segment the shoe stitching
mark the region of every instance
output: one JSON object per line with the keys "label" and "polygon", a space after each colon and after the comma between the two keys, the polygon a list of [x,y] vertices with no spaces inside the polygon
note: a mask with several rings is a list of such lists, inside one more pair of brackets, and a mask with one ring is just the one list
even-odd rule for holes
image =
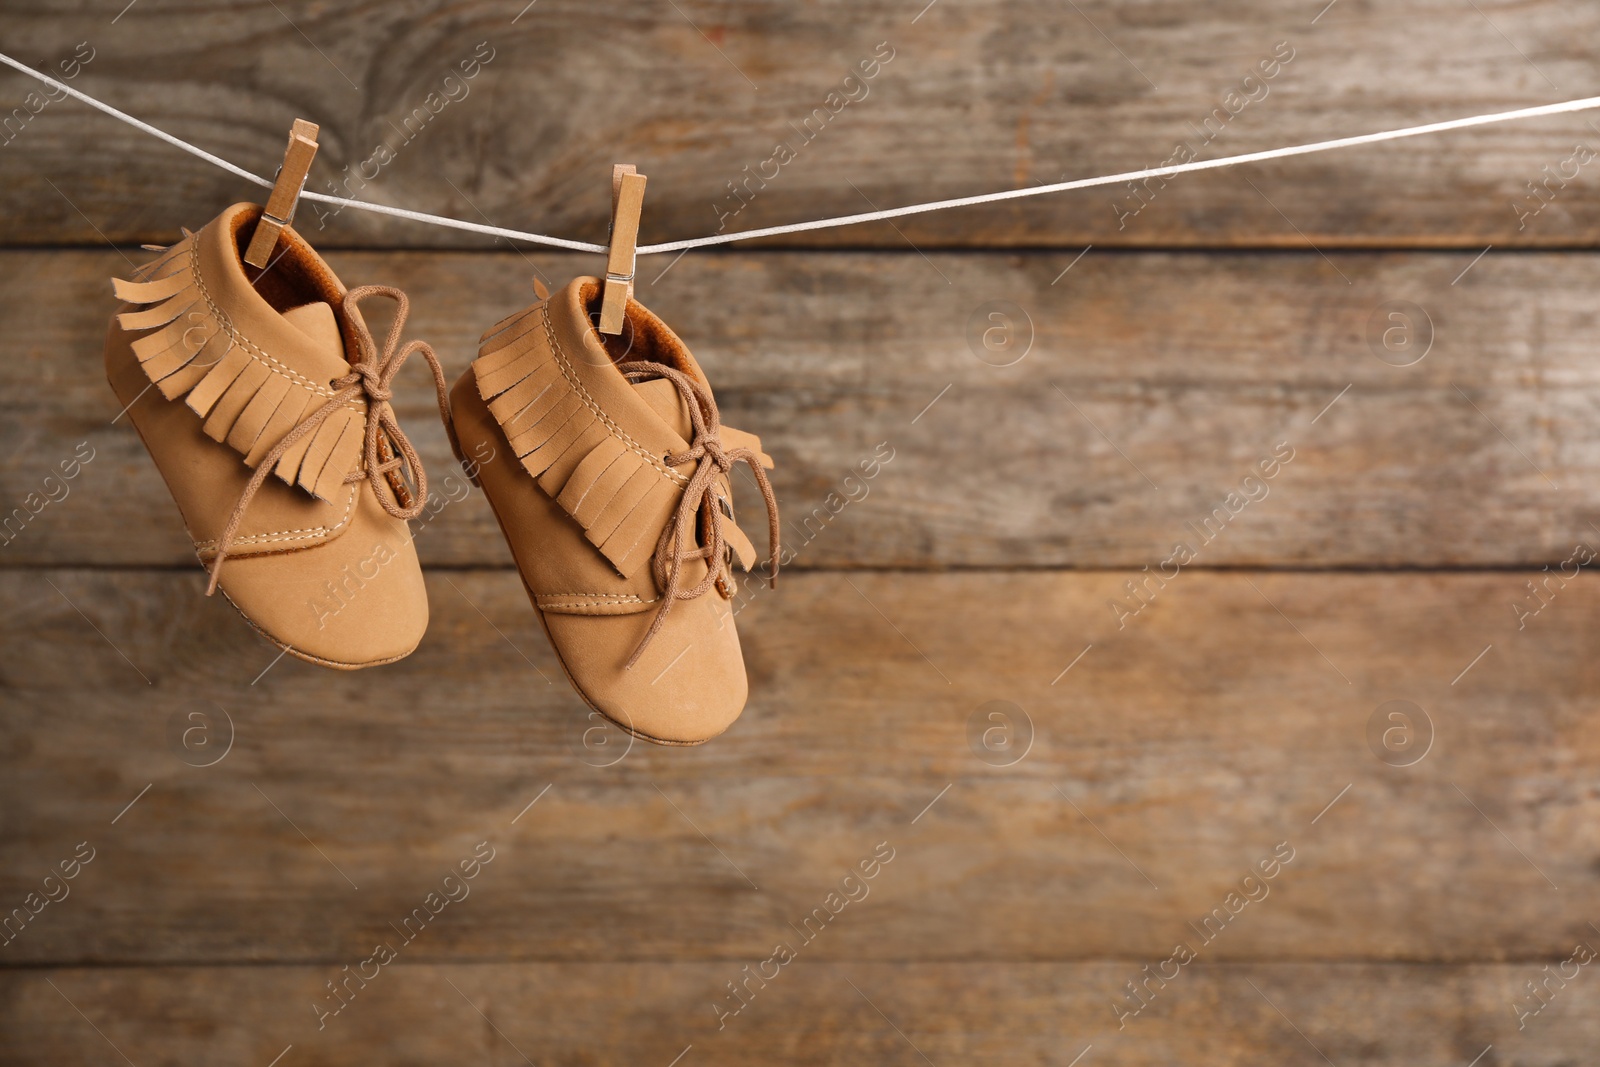
{"label": "shoe stitching", "polygon": [[[556,611],[581,607],[596,606],[634,606],[636,601],[630,600],[576,601],[568,601],[558,600],[548,601],[541,600],[538,605],[545,610]],[[647,605],[656,601],[639,601],[639,605]]]}
{"label": "shoe stitching", "polygon": [[[335,393],[326,383],[320,384],[300,374],[278,360],[245,337],[237,330],[229,316],[218,306],[206,284],[200,265],[198,244],[191,243],[189,250],[190,270],[196,286],[206,303],[213,323],[233,340],[276,370],[321,397],[332,397]],[[351,404],[352,410],[358,410],[365,414],[365,405]]]}
{"label": "shoe stitching", "polygon": [[543,315],[545,330],[551,349],[557,360],[565,379],[595,416],[601,420],[629,449],[645,459],[656,470],[666,476],[681,487],[687,484],[688,477],[667,466],[615,422],[609,416],[589,393],[571,365],[553,329],[550,316],[547,309]]}
{"label": "shoe stitching", "polygon": [[636,595],[629,594],[589,593],[573,592],[575,593],[534,594],[541,600],[552,600],[594,597],[603,598],[612,598],[599,602],[610,603],[655,603],[660,597],[652,597],[648,601]]}
{"label": "shoe stitching", "polygon": [[[358,490],[352,488],[349,494],[346,508],[343,516],[335,525],[267,532],[234,539],[234,543],[243,545],[266,544],[289,541],[305,540],[335,533],[342,529],[350,522]],[[216,539],[192,542],[197,552],[213,549],[217,543]]]}

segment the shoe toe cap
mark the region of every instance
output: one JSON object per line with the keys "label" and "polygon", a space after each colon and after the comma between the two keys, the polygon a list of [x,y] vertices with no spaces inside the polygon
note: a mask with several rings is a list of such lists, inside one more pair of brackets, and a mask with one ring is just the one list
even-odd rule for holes
{"label": "shoe toe cap", "polygon": [[427,599],[421,571],[406,522],[385,514],[364,485],[349,528],[330,542],[290,553],[228,558],[223,567],[220,589],[260,632],[295,655],[331,667],[351,669],[391,662],[408,654],[419,644],[428,623]]}
{"label": "shoe toe cap", "polygon": [[654,616],[649,612],[619,617],[546,613],[544,619],[554,644],[580,693],[608,718],[645,739],[671,744],[697,744],[723,733],[741,714],[749,691],[740,645],[729,606],[713,594],[676,604],[636,665],[624,666]]}

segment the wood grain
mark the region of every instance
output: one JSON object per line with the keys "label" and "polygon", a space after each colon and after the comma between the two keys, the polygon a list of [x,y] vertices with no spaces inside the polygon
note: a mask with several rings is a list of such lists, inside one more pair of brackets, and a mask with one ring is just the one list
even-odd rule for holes
{"label": "wood grain", "polygon": [[[1600,383],[1592,363],[1597,262],[1586,254],[1501,254],[1468,254],[1206,255],[1091,252],[1062,276],[1072,257],[1037,254],[788,254],[689,256],[639,294],[687,339],[712,375],[727,422],[758,433],[778,462],[775,479],[798,567],[1155,567],[1285,442],[1296,457],[1202,554],[1201,566],[1536,566],[1567,558],[1575,541],[1600,538],[1600,453],[1593,442]],[[80,441],[96,455],[62,502],[47,506],[0,550],[0,563],[179,565],[193,560],[167,492],[106,386],[101,365],[110,275],[129,269],[117,253],[0,252],[0,329],[9,340],[0,383],[0,515],[22,506]],[[559,284],[587,265],[587,257],[349,252],[332,257],[346,281],[398,283],[414,297],[413,334],[434,344],[452,376],[466,369],[484,327],[529,301],[534,271]],[[439,507],[416,536],[428,564],[505,565],[509,557],[488,509],[455,470],[421,366],[399,378],[401,412],[435,479]],[[981,342],[997,301],[1009,301],[1010,346],[990,353]],[[1388,317],[1389,301],[1411,301],[1409,336]],[[858,467],[879,453],[895,457],[868,481]],[[1385,330],[1394,344],[1411,335],[1412,354],[1383,349]]]}
{"label": "wood grain", "polygon": [[[641,260],[638,295],[688,341],[712,375],[727,422],[763,436],[798,563],[777,591],[747,582],[739,611],[753,698],[729,734],[696,750],[636,746],[592,717],[560,676],[487,508],[454,471],[422,372],[406,371],[397,401],[442,502],[416,530],[433,608],[429,637],[401,664],[346,676],[283,658],[203,588],[174,509],[100,371],[110,275],[256,189],[72,102],[29,101],[30,82],[0,77],[0,481],[0,798],[0,1061],[138,1063],[1009,1064],[1538,1065],[1582,1063],[1600,1043],[1600,999],[1588,966],[1533,1017],[1527,988],[1599,936],[1599,594],[1589,573],[1560,574],[1578,543],[1600,549],[1600,380],[1593,368],[1600,126],[1581,115],[767,241],[766,248]],[[313,191],[382,160],[361,198],[601,242],[615,161],[651,174],[641,240],[669,240],[1146,167],[1187,141],[1211,157],[1600,93],[1600,10],[1548,0],[1177,4],[997,0],[897,6],[449,0],[353,5],[145,0],[124,11],[9,4],[3,49],[33,65],[93,53],[72,84],[268,176],[296,116],[322,124]],[[459,233],[303,204],[297,223],[349,283],[398,283],[414,300],[412,327],[460,374],[483,328],[600,257],[514,252]],[[799,956],[721,1029],[715,1004],[780,941]],[[320,1029],[317,1004],[382,941],[400,956]],[[1197,956],[1133,1018],[1126,989],[1180,945]],[[1219,125],[1216,110],[1256,63],[1293,50],[1261,94]],[[863,95],[818,123],[848,72],[877,55]],[[490,847],[464,898],[439,905],[444,875]],[[748,180],[782,142],[799,148],[773,178]],[[94,854],[68,883],[44,879],[86,847]],[[1180,541],[1196,558],[1161,579]]]}
{"label": "wood grain", "polygon": [[[82,840],[99,851],[64,902],[50,905],[4,949],[9,963],[326,962],[369,951],[481,840],[498,851],[464,900],[406,951],[407,960],[513,959],[582,962],[761,958],[881,842],[896,856],[807,954],[832,960],[1161,960],[1282,843],[1294,859],[1204,950],[1204,959],[1478,961],[1552,957],[1588,935],[1600,817],[1592,635],[1600,624],[1600,592],[1583,573],[1517,630],[1523,575],[1182,573],[1121,630],[1107,607],[1124,573],[803,574],[749,601],[740,626],[754,694],[744,717],[714,744],[686,751],[635,746],[591,720],[562,679],[512,572],[433,573],[431,631],[418,653],[397,665],[349,676],[282,659],[220,603],[201,598],[199,574],[14,570],[0,575],[4,696],[0,899],[15,904]],[[1411,700],[1415,747],[1372,748],[1368,733],[1390,700]],[[1012,749],[992,734],[991,701],[1011,702]],[[213,767],[193,767],[224,742],[223,712],[234,725],[233,746]],[[171,731],[193,722],[214,745],[182,747]],[[1426,752],[1412,767],[1376,756]]]}
{"label": "wood grain", "polygon": [[200,1062],[267,1063],[293,1046],[281,1062],[423,1064],[454,1062],[620,1065],[691,1063],[1051,1064],[1066,1067],[1090,1045],[1092,1062],[1137,1067],[1193,1062],[1278,1064],[1295,1067],[1358,1063],[1397,1067],[1460,1067],[1493,1046],[1484,1063],[1544,1066],[1583,1061],[1600,1040],[1600,995],[1586,969],[1519,1032],[1510,1004],[1527,996],[1522,982],[1541,976],[1542,963],[1466,966],[1339,964],[1190,965],[1120,1032],[1111,1005],[1139,965],[1121,961],[1083,964],[836,964],[800,957],[719,1032],[711,1001],[746,961],[706,963],[390,965],[319,1032],[313,1006],[338,967],[176,968],[0,972],[0,1054],[15,1065],[118,1061],[117,1050],[142,1067]]}
{"label": "wood grain", "polygon": [[[861,8],[841,1],[742,9],[712,4],[612,3],[598,27],[592,3],[548,0],[520,13],[484,0],[434,0],[405,6],[144,2],[118,20],[41,3],[10,5],[6,49],[24,62],[55,67],[85,41],[94,53],[74,85],[269,177],[292,119],[305,116],[324,128],[312,189],[347,179],[363,199],[602,242],[613,162],[636,162],[652,179],[644,220],[645,241],[703,235],[1143,168],[1171,158],[1180,140],[1208,158],[1592,95],[1600,91],[1600,11],[1551,0],[1464,6],[1444,0],[1337,4],[1247,0],[1222,4],[1062,5],[1039,0]],[[1573,115],[1177,179],[1139,194],[1122,186],[922,217],[785,238],[794,244],[848,246],[1288,246],[1593,246],[1600,237],[1600,190],[1574,150],[1597,143],[1593,123]],[[31,82],[7,71],[0,110],[24,109],[0,154],[0,243],[93,244],[159,238],[199,207],[206,214],[255,191],[245,183],[75,103],[53,103],[29,118]],[[484,244],[469,236],[346,210],[318,234],[329,244],[393,247]],[[1293,58],[1265,83],[1243,80],[1282,43]],[[867,82],[844,81],[881,48],[894,57]],[[1528,184],[1543,182],[1557,174],[1539,214]],[[493,56],[465,81],[460,64]]]}

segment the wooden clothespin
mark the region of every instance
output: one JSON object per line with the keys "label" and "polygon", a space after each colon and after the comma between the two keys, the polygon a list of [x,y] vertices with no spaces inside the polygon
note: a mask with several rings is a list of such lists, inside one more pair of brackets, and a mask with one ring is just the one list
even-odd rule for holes
{"label": "wooden clothespin", "polygon": [[647,178],[629,164],[616,164],[613,169],[613,211],[602,306],[598,328],[602,334],[615,335],[622,333],[627,301],[632,292],[635,269],[637,238],[643,198]]}
{"label": "wooden clothespin", "polygon": [[244,258],[246,263],[261,269],[268,264],[282,230],[291,223],[310,167],[318,148],[317,139],[319,125],[297,118],[290,133],[284,160]]}

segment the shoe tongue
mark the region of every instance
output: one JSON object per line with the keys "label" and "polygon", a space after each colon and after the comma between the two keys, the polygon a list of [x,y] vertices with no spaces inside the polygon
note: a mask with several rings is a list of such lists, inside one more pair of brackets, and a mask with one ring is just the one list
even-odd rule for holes
{"label": "shoe tongue", "polygon": [[319,354],[333,357],[342,362],[346,361],[342,337],[332,306],[325,302],[314,302],[282,312],[282,319],[295,328],[308,339]]}
{"label": "shoe tongue", "polygon": [[638,383],[634,387],[637,392],[663,421],[688,444],[692,441],[693,429],[688,409],[677,387],[667,379],[657,378]]}

